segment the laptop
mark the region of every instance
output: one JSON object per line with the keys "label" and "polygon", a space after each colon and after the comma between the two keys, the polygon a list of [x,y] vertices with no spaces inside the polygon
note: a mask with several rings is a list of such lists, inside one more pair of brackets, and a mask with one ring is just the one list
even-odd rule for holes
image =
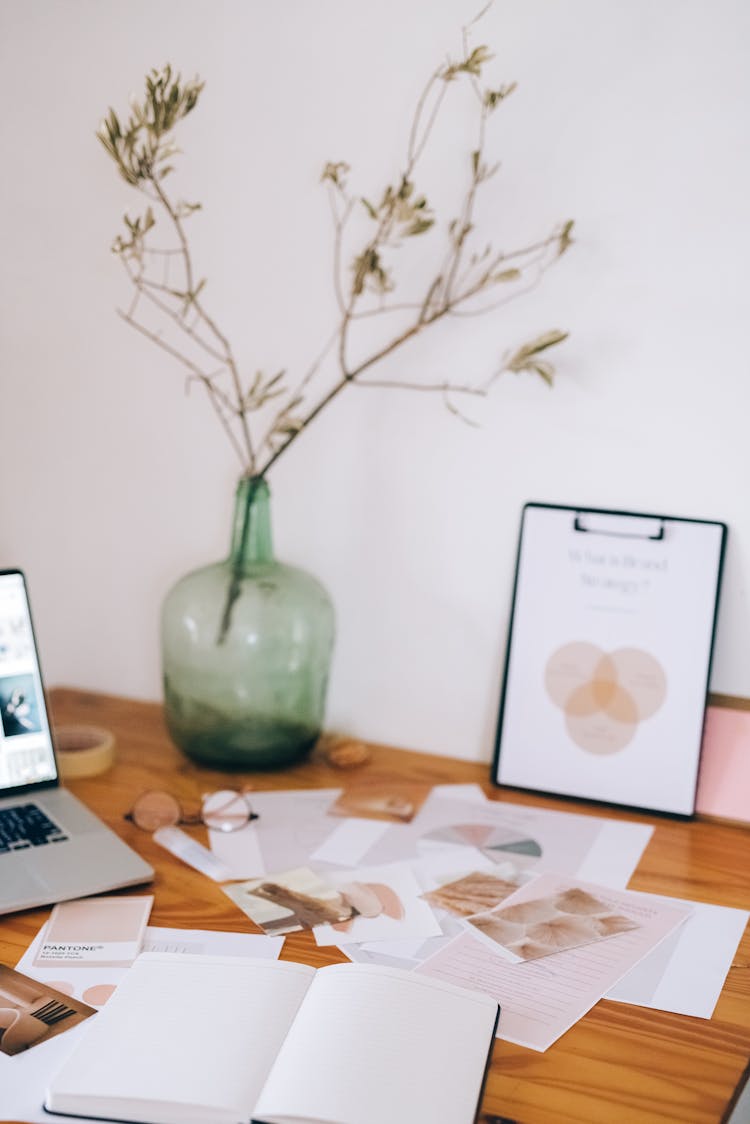
{"label": "laptop", "polygon": [[145,882],[153,878],[154,870],[65,788],[60,785],[24,575],[19,569],[0,570],[0,915]]}

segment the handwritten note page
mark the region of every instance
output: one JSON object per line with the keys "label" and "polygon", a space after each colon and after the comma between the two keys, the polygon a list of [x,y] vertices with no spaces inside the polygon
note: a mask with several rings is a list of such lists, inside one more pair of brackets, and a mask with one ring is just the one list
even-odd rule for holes
{"label": "handwritten note page", "polygon": [[[578,1020],[637,963],[689,917],[690,909],[683,906],[667,907],[653,901],[649,896],[579,884],[584,888],[601,896],[606,893],[608,904],[637,923],[639,927],[590,946],[567,950],[542,959],[513,964],[502,958],[467,931],[414,970],[463,986],[485,992],[498,1001],[503,1009],[497,1037],[543,1052]],[[522,887],[507,903],[525,901],[538,896],[540,889],[550,893],[555,885],[561,890],[570,886],[570,879],[545,875]]]}

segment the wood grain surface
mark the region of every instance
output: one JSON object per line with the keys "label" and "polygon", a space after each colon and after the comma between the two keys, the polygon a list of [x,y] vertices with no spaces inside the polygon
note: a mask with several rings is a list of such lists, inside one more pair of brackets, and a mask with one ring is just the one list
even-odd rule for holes
{"label": "wood grain surface", "polygon": [[[155,868],[153,925],[245,932],[258,931],[213,882],[181,863],[123,818],[137,796],[147,788],[166,788],[194,809],[204,791],[247,783],[257,789],[334,787],[371,782],[479,783],[489,796],[519,803],[654,824],[655,831],[628,888],[747,909],[750,904],[750,830],[745,827],[698,820],[684,821],[498,789],[489,782],[490,766],[374,745],[369,762],[349,770],[335,768],[316,756],[282,772],[225,774],[194,766],[168,741],[160,705],[61,688],[50,691],[50,709],[56,723],[90,723],[112,731],[116,739],[116,764],[100,777],[70,782],[69,787]],[[745,932],[712,1020],[695,1019],[602,1000],[544,1054],[496,1040],[482,1108],[482,1124],[664,1124],[719,1124],[726,1119],[746,1076],[750,1051],[750,931]],[[41,908],[0,918],[0,962],[13,966],[50,913]],[[309,932],[286,937],[281,957],[317,966],[345,959],[337,949],[318,947]],[[196,837],[206,841],[202,828],[190,828]]]}

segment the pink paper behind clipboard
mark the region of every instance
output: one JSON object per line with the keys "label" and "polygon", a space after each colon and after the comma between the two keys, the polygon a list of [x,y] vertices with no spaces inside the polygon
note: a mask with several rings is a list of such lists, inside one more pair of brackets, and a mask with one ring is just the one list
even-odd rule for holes
{"label": "pink paper behind clipboard", "polygon": [[750,822],[750,711],[712,706],[707,709],[696,802],[696,810],[702,814]]}

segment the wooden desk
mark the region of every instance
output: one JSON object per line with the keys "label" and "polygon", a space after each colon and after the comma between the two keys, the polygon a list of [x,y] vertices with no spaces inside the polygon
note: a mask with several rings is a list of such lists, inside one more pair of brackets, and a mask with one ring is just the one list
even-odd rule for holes
{"label": "wooden desk", "polygon": [[[515,1121],[524,1124],[664,1124],[717,1124],[725,1120],[746,1075],[750,1050],[750,932],[745,933],[713,1018],[709,1022],[603,1000],[543,1055],[497,1040],[483,1104],[483,1124]],[[122,819],[136,796],[146,788],[165,787],[192,805],[201,793],[226,782],[226,776],[193,766],[169,743],[158,705],[62,689],[51,691],[51,708],[56,722],[86,722],[109,728],[117,739],[117,764],[102,777],[70,783],[70,788],[155,867],[153,925],[249,932],[254,927],[215,885],[156,846],[150,837]],[[656,824],[654,834],[629,888],[744,908],[750,903],[750,831],[744,827],[702,822],[680,822],[645,815],[611,812],[614,817]],[[376,746],[369,764],[347,773],[314,760],[280,773],[242,774],[232,782],[246,781],[259,789],[335,787],[368,779],[379,782],[399,778],[439,783],[478,782],[490,796],[551,808],[601,815],[603,811],[564,801],[502,791],[490,786],[488,766]],[[0,961],[14,966],[48,915],[47,908],[0,918]],[[286,939],[281,957],[318,966],[345,958],[335,949],[319,948],[309,934],[293,934]]]}

